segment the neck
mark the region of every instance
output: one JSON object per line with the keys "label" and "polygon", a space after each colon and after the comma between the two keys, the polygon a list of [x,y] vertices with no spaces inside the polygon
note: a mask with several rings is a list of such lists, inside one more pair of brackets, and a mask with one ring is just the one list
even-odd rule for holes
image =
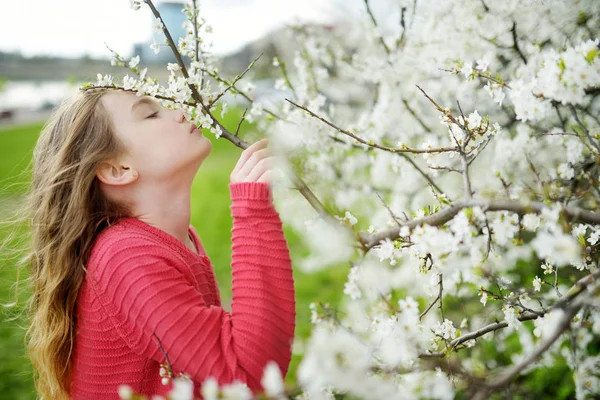
{"label": "neck", "polygon": [[152,188],[145,188],[144,195],[139,197],[132,208],[133,215],[145,222],[168,233],[187,245],[189,241],[188,234],[190,222],[190,189],[176,191],[171,188],[166,189],[157,185]]}

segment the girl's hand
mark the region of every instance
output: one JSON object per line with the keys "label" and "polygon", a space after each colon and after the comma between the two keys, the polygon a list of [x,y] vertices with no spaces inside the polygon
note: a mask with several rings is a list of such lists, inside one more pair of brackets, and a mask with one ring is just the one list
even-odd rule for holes
{"label": "girl's hand", "polygon": [[239,159],[230,176],[230,183],[245,182],[265,182],[271,185],[274,172],[270,168],[274,166],[276,162],[276,157],[272,155],[271,149],[267,148],[268,140],[265,138],[253,144],[243,151]]}

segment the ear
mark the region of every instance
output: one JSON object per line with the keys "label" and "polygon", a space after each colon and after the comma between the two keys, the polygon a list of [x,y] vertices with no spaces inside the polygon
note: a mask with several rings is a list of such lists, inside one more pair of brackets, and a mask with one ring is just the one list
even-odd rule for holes
{"label": "ear", "polygon": [[129,165],[123,165],[115,160],[116,161],[108,161],[102,162],[96,171],[96,175],[100,181],[108,185],[112,185],[119,186],[131,183],[137,180],[139,174],[134,168]]}

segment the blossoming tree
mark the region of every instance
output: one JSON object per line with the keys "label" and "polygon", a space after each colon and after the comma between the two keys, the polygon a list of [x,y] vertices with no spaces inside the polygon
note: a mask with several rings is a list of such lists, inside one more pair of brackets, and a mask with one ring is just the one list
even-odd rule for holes
{"label": "blossoming tree", "polygon": [[[531,393],[538,369],[553,368],[566,372],[579,400],[600,394],[600,267],[600,215],[597,211],[600,200],[600,2],[589,0],[509,0],[502,2],[487,0],[389,0],[344,2],[344,6],[362,11],[336,22],[333,29],[317,26],[291,27],[296,46],[294,59],[272,59],[273,65],[281,74],[274,87],[291,92],[287,100],[273,106],[254,101],[246,73],[257,61],[233,79],[219,75],[209,43],[210,26],[200,15],[200,4],[192,0],[184,9],[189,21],[188,36],[174,43],[151,0],[131,0],[133,8],[149,6],[156,18],[155,29],[165,32],[165,44],[153,43],[156,52],[168,46],[179,62],[167,66],[172,73],[166,88],[145,74],[137,56],[128,61],[114,52],[114,62],[132,71],[120,83],[105,75],[82,89],[113,87],[155,97],[168,107],[184,110],[190,120],[242,149],[249,144],[221,125],[214,109],[228,91],[252,104],[242,120],[256,121],[279,153],[286,156],[285,177],[275,184],[274,199],[284,221],[299,232],[311,254],[295,264],[308,271],[343,263],[351,266],[344,289],[345,300],[338,310],[316,300],[311,306],[314,328],[297,373],[300,395],[283,386],[277,368],[267,367],[263,384],[269,397],[332,398],[337,393],[365,399],[469,398],[506,397]],[[206,398],[215,398],[220,389],[229,396],[250,396],[241,385],[219,389],[211,379],[202,387]]]}

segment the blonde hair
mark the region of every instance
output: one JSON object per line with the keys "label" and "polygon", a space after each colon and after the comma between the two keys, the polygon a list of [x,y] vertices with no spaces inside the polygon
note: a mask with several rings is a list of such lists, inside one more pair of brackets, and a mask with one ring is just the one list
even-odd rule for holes
{"label": "blonde hair", "polygon": [[29,325],[25,335],[25,342],[28,355],[33,365],[35,386],[41,399],[69,399],[72,369],[71,355],[73,350],[76,330],[76,303],[79,290],[85,278],[87,261],[95,238],[100,231],[127,213],[126,208],[109,200],[102,192],[95,172],[101,162],[122,152],[124,148],[115,135],[111,118],[101,99],[107,89],[93,89],[80,92],[60,105],[44,126],[34,150],[32,180],[21,215],[27,220],[30,228],[30,247],[21,264],[30,267],[29,278],[31,293],[28,303]]}

